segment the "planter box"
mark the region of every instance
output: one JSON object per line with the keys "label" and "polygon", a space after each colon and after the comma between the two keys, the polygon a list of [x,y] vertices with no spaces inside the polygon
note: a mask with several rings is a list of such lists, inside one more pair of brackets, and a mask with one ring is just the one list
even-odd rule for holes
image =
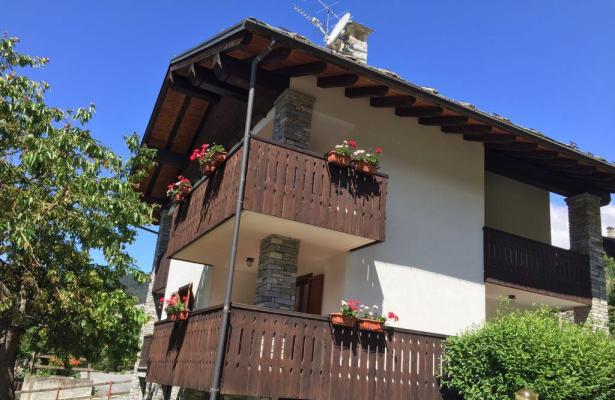
{"label": "planter box", "polygon": [[354,170],[360,173],[361,173],[369,175],[373,175],[376,171],[376,166],[372,164],[368,163],[364,161],[354,161],[353,164]]}
{"label": "planter box", "polygon": [[211,159],[211,161],[204,162],[199,164],[199,168],[202,175],[209,175],[213,174],[218,167],[223,164],[227,157],[227,153],[218,152],[214,154]]}
{"label": "planter box", "polygon": [[368,331],[381,333],[384,332],[384,322],[368,319],[360,319],[359,322],[359,329],[364,331]]}
{"label": "planter box", "polygon": [[227,156],[227,152],[218,152],[213,155],[212,160],[213,163],[216,167],[221,165],[226,160]]}
{"label": "planter box", "polygon": [[355,317],[347,316],[344,315],[340,313],[332,313],[334,314],[330,314],[330,321],[332,325],[337,326],[342,326],[352,328],[354,328],[356,324],[357,319]]}
{"label": "planter box", "polygon": [[332,152],[327,153],[327,161],[331,164],[337,165],[337,166],[345,168],[349,166],[351,161],[351,160],[350,156],[349,156],[338,154],[332,151]]}
{"label": "planter box", "polygon": [[181,311],[179,312],[173,313],[168,315],[168,319],[172,320],[173,321],[179,321],[188,319],[189,311]]}

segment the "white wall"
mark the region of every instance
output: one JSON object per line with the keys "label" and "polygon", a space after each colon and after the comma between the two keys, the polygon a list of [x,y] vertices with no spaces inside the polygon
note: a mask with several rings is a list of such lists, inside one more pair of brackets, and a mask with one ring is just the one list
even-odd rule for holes
{"label": "white wall", "polygon": [[454,334],[474,323],[485,320],[485,292],[483,276],[482,228],[484,224],[484,157],[482,144],[464,142],[459,135],[443,135],[437,127],[418,126],[416,119],[396,117],[391,109],[370,108],[368,99],[350,99],[345,97],[342,89],[317,89],[314,77],[292,79],[291,88],[316,96],[312,127],[312,150],[324,153],[345,138],[354,138],[363,146],[375,148],[380,145],[384,151],[381,170],[389,175],[387,210],[386,242],[350,253],[346,259],[344,297],[357,299],[369,304],[377,304],[386,311],[395,311],[401,318],[397,326],[445,334]]}
{"label": "white wall", "polygon": [[311,273],[314,275],[324,274],[324,282],[322,308],[322,314],[325,315],[338,311],[340,307],[340,301],[344,296],[344,286],[346,262],[346,254],[339,255],[313,263],[298,266],[298,271],[297,275],[299,276]]}
{"label": "white wall", "polygon": [[[208,280],[205,278],[208,273],[209,267],[199,264],[173,259],[171,259],[167,283],[164,296],[165,299],[169,299],[173,293],[178,291],[178,289],[190,283],[194,284],[192,289],[195,299],[195,309],[202,308],[203,301],[202,294],[208,291]],[[166,319],[166,314],[163,309],[162,319]]]}
{"label": "white wall", "polygon": [[548,191],[514,180],[493,173],[485,172],[485,216],[486,226],[545,243],[551,245],[550,206],[550,199]]}

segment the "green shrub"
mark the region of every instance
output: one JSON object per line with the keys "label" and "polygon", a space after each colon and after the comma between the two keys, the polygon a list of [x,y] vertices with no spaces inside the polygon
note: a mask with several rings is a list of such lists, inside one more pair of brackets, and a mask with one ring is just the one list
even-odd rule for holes
{"label": "green shrub", "polygon": [[445,367],[442,382],[444,386],[458,392],[466,400],[497,400],[512,399],[515,392],[522,388],[530,388],[537,392],[542,400],[615,400],[615,341],[603,333],[594,333],[590,329],[560,320],[547,308],[525,311],[506,310],[501,307],[496,318],[455,337],[450,337],[445,344]]}

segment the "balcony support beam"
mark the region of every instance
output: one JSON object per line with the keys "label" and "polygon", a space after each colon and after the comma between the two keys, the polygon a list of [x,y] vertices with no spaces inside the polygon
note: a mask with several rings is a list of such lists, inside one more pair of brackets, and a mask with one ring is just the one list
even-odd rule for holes
{"label": "balcony support beam", "polygon": [[565,199],[568,206],[569,216],[570,241],[572,250],[589,256],[589,260],[592,303],[590,307],[581,307],[575,308],[575,322],[590,322],[595,329],[608,331],[608,310],[606,290],[604,251],[601,227],[601,216],[600,212],[601,198],[595,195],[587,193],[582,193]]}

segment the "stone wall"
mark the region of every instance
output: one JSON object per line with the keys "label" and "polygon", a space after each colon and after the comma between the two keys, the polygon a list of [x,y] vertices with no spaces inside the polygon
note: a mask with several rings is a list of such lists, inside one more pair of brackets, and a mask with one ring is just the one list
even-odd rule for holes
{"label": "stone wall", "polygon": [[315,101],[314,97],[291,89],[287,89],[275,100],[275,108],[273,132],[273,140],[298,147],[307,149],[310,145],[310,135],[313,105]]}
{"label": "stone wall", "polygon": [[584,193],[565,199],[568,206],[571,250],[588,255],[590,264],[592,305],[588,307],[579,307],[575,309],[575,322],[592,324],[595,329],[608,330],[608,309],[606,293],[606,285],[603,241],[601,227],[600,198],[592,194]]}
{"label": "stone wall", "polygon": [[295,239],[277,235],[270,235],[261,241],[260,248],[258,271],[257,275],[255,305],[283,310],[293,310],[295,301],[296,276],[297,268],[299,245],[299,241]]}

